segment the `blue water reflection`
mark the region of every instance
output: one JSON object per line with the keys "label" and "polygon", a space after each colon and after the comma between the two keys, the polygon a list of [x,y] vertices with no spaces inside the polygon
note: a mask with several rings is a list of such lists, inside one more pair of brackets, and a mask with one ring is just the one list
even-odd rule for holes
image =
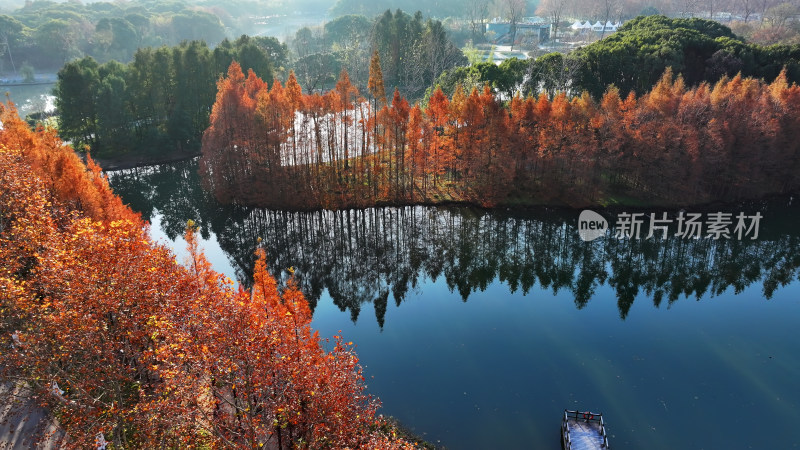
{"label": "blue water reflection", "polygon": [[357,211],[294,213],[219,206],[201,190],[192,166],[174,165],[116,173],[111,179],[119,193],[153,223],[153,232],[182,250],[178,236],[187,218],[199,222],[214,267],[247,283],[257,239],[262,237],[274,275],[285,279],[289,267],[297,268],[300,284],[315,307],[313,325],[324,338],[338,333],[355,342],[367,375],[370,392],[383,400],[384,411],[429,440],[454,449],[557,449],[560,415],[564,408],[597,410],[605,414],[613,448],[649,449],[788,448],[800,445],[794,426],[800,422],[800,391],[795,378],[800,371],[800,345],[796,336],[800,307],[800,210],[783,200],[735,206],[764,213],[760,238],[752,242],[699,240],[633,241],[606,239],[582,243],[575,228],[577,212],[544,210],[530,213],[491,212],[454,208],[392,208]]}

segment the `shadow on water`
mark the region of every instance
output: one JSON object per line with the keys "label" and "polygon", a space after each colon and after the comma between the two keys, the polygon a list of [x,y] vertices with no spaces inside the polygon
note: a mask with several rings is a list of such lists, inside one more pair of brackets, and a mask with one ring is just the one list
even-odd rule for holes
{"label": "shadow on water", "polygon": [[[187,219],[196,220],[205,239],[214,234],[243,284],[250,284],[255,248],[260,237],[267,251],[269,267],[277,278],[285,280],[291,266],[313,309],[325,289],[342,312],[347,310],[355,323],[365,304],[372,303],[381,328],[388,303],[402,304],[409,290],[415,290],[424,280],[444,279],[451,292],[458,292],[465,303],[472,294],[499,280],[512,292],[528,293],[536,284],[555,293],[569,291],[578,310],[587,305],[599,287],[607,284],[615,291],[620,319],[625,319],[637,295],[644,294],[657,306],[671,304],[682,297],[711,298],[731,288],[736,294],[755,283],[761,284],[763,296],[769,300],[777,289],[799,278],[800,268],[800,233],[797,229],[800,205],[788,198],[727,207],[730,213],[762,214],[758,239],[685,239],[672,236],[666,239],[617,239],[610,235],[588,243],[580,239],[577,229],[577,210],[490,211],[461,207],[434,207],[372,208],[361,210],[288,212],[220,205],[200,188],[195,160],[113,172],[110,180],[115,191],[148,221],[158,211],[164,231],[172,239],[183,233]],[[612,220],[616,211],[604,211]]]}

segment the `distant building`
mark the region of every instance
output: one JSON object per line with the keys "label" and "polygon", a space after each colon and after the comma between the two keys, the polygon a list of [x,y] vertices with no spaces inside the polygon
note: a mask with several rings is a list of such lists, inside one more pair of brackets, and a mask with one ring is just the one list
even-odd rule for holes
{"label": "distant building", "polygon": [[[537,18],[524,18],[522,22],[516,24],[516,29],[515,44],[526,42],[531,42],[536,43],[548,41],[550,39],[551,25]],[[495,19],[487,25],[486,31],[494,33],[494,40],[496,44],[511,44],[510,27],[510,22],[502,21]]]}

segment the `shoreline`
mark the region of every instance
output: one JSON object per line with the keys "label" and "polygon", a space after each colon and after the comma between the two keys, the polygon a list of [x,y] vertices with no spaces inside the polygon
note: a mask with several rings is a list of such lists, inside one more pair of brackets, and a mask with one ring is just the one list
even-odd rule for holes
{"label": "shoreline", "polygon": [[715,200],[702,203],[668,204],[649,203],[644,204],[638,199],[630,203],[572,205],[564,203],[550,203],[536,202],[524,203],[516,201],[507,203],[500,203],[490,206],[466,200],[456,200],[448,199],[439,201],[428,199],[412,202],[402,202],[380,201],[367,205],[352,203],[345,203],[336,207],[317,207],[293,208],[277,205],[254,204],[233,202],[229,205],[247,208],[297,212],[364,210],[374,208],[432,207],[447,208],[466,208],[497,213],[502,212],[517,213],[524,212],[539,213],[543,212],[567,214],[587,210],[597,211],[610,214],[628,211],[640,213],[653,213],[658,212],[677,213],[681,211],[698,212],[711,212],[751,206],[758,203],[788,200],[790,204],[795,196],[800,196],[800,192],[788,192],[786,193],[773,193],[757,198],[749,198],[732,201]]}
{"label": "shoreline", "polygon": [[[345,203],[335,208],[314,207],[306,208],[288,208],[272,205],[233,203],[238,206],[249,208],[260,208],[274,210],[284,210],[296,212],[309,212],[325,210],[360,210],[375,208],[419,206],[428,207],[465,207],[488,211],[505,211],[514,212],[547,210],[565,212],[578,211],[587,209],[611,212],[634,208],[637,212],[676,211],[687,209],[698,211],[709,211],[721,208],[740,207],[749,203],[771,201],[782,198],[791,198],[799,193],[772,193],[760,198],[749,198],[730,202],[720,201],[692,204],[640,204],[640,198],[630,203],[621,203],[577,205],[571,205],[563,203],[524,203],[516,202],[486,206],[475,202],[454,200],[450,199],[439,201],[428,199],[411,203],[405,202],[378,201],[370,205],[365,205]],[[186,161],[200,157],[201,153],[174,152],[158,157],[144,157],[140,155],[129,155],[117,158],[93,158],[104,172],[132,169]],[[85,164],[85,153],[76,152]]]}
{"label": "shoreline", "polygon": [[0,83],[0,87],[15,87],[26,86],[49,85],[53,85],[57,83],[57,81],[45,81],[23,82],[16,82]]}
{"label": "shoreline", "polygon": [[[181,153],[170,153],[162,156],[154,157],[150,157],[139,155],[130,155],[117,158],[98,158],[92,157],[95,163],[105,172],[138,168],[164,164],[180,162],[190,160],[201,156],[199,152],[195,153],[179,152]],[[76,152],[83,162],[86,163],[86,154],[82,152]]]}

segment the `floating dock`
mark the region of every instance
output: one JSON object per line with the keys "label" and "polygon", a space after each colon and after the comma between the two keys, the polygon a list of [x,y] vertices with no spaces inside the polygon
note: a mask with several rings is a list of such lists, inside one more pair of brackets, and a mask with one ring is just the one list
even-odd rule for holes
{"label": "floating dock", "polygon": [[561,431],[561,437],[562,449],[567,450],[605,450],[609,448],[607,434],[602,414],[582,411],[565,410],[562,420]]}

